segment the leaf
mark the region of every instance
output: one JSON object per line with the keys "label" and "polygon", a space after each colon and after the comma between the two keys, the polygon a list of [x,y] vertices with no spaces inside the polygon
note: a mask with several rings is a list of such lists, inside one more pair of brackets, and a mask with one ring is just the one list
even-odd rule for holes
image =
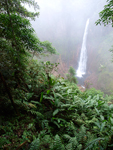
{"label": "leaf", "polygon": [[97,94],[97,100],[99,100],[99,94]]}
{"label": "leaf", "polygon": [[59,128],[60,128],[60,125],[55,121],[53,121],[54,124]]}
{"label": "leaf", "polygon": [[32,86],[30,85],[28,85],[28,87],[30,90]]}
{"label": "leaf", "polygon": [[40,102],[42,102],[43,98],[43,92],[41,92]]}
{"label": "leaf", "polygon": [[56,101],[56,93],[53,91],[52,91],[55,99]]}
{"label": "leaf", "polygon": [[101,126],[100,125],[99,121],[94,123],[94,124],[98,126],[99,130]]}
{"label": "leaf", "polygon": [[52,95],[48,96],[44,95],[43,96],[44,99],[48,99],[54,101],[54,97],[50,96]]}
{"label": "leaf", "polygon": [[104,120],[104,116],[100,115],[101,120],[103,121]]}
{"label": "leaf", "polygon": [[32,108],[35,107],[33,108],[37,108],[34,104],[30,103],[27,104]]}
{"label": "leaf", "polygon": [[66,134],[64,134],[63,137],[65,139],[69,139],[67,140],[71,139],[70,135]]}
{"label": "leaf", "polygon": [[69,94],[66,93],[62,94],[62,96],[69,96],[67,95]]}
{"label": "leaf", "polygon": [[98,115],[99,115],[99,112],[97,108],[95,106],[95,109]]}
{"label": "leaf", "polygon": [[30,99],[33,95],[35,93],[26,93],[27,99]]}
{"label": "leaf", "polygon": [[55,116],[59,111],[59,109],[57,109],[53,112],[53,116]]}
{"label": "leaf", "polygon": [[110,110],[113,110],[113,104],[112,104],[109,106]]}
{"label": "leaf", "polygon": [[70,107],[70,104],[63,104],[62,103],[61,108],[66,108]]}
{"label": "leaf", "polygon": [[113,119],[110,117],[111,124],[113,125]]}
{"label": "leaf", "polygon": [[99,107],[105,103],[104,101],[99,100],[98,103],[98,107]]}
{"label": "leaf", "polygon": [[113,147],[113,144],[107,146],[112,147]]}
{"label": "leaf", "polygon": [[32,128],[34,124],[32,123],[28,124],[28,125],[27,129],[31,129]]}
{"label": "leaf", "polygon": [[66,120],[62,119],[63,118],[58,118],[57,120],[59,124],[61,121],[66,123]]}
{"label": "leaf", "polygon": [[83,150],[89,150],[93,148],[94,147],[94,143],[95,144],[101,140],[105,140],[105,138],[99,138],[95,139],[89,143],[88,144],[86,148]]}
{"label": "leaf", "polygon": [[44,117],[40,112],[36,112],[36,115],[39,117],[44,118]]}
{"label": "leaf", "polygon": [[72,91],[72,89],[68,89],[67,92],[69,95]]}
{"label": "leaf", "polygon": [[38,138],[34,140],[30,145],[30,149],[28,150],[38,150],[40,145],[40,139]]}
{"label": "leaf", "polygon": [[73,146],[72,147],[72,143],[70,143],[66,145],[66,150],[72,150]]}
{"label": "leaf", "polygon": [[101,125],[100,133],[101,132],[102,132],[105,126],[106,122],[103,122]]}
{"label": "leaf", "polygon": [[56,94],[56,95],[63,99],[64,99],[61,94],[57,93]]}
{"label": "leaf", "polygon": [[50,90],[47,90],[47,94],[50,94]]}
{"label": "leaf", "polygon": [[31,103],[37,104],[41,106],[41,103],[37,101],[31,101]]}

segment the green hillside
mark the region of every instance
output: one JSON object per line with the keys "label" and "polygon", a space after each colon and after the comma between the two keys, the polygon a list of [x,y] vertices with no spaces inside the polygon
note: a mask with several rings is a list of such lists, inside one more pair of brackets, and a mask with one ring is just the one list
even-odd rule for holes
{"label": "green hillside", "polygon": [[[40,57],[45,54],[56,54],[56,50],[49,41],[40,41],[36,35],[34,29],[33,29],[29,20],[33,20],[40,14],[38,13],[29,12],[23,5],[24,3],[29,5],[38,10],[39,6],[34,0],[5,0],[0,2],[0,11],[1,9],[0,18],[1,21],[0,26],[0,89],[0,149],[3,150],[96,150],[100,149],[105,150],[111,150],[113,147],[113,103],[112,105],[113,95],[108,95],[94,88],[87,89],[88,87],[84,89],[77,86],[77,82],[75,69],[71,66],[67,71],[66,78],[64,78],[59,74],[57,70],[60,64],[56,63],[52,63],[49,61],[40,61],[35,59]],[[110,82],[113,72],[109,73],[107,69],[105,69],[102,63],[98,71],[100,83],[104,80],[103,84],[107,84]],[[109,45],[104,44],[109,42],[108,38],[104,37],[103,39],[103,49],[108,47]],[[107,81],[103,78],[109,74],[109,77]],[[102,59],[109,58],[107,55],[103,55]],[[53,71],[57,71],[57,76],[53,75]],[[112,38],[112,34],[109,33],[110,38]],[[100,48],[98,52],[102,53]],[[105,64],[109,64],[107,60]],[[108,85],[112,87],[112,83]],[[101,83],[100,86],[104,88]]]}

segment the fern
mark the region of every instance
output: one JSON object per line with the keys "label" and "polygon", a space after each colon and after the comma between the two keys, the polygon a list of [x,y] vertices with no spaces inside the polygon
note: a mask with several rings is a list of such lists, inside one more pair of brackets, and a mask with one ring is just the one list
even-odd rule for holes
{"label": "fern", "polygon": [[81,150],[82,148],[82,144],[81,144],[77,146],[77,150]]}
{"label": "fern", "polygon": [[106,139],[104,138],[98,138],[96,139],[95,139],[89,143],[85,149],[86,150],[91,150],[92,149],[93,150],[95,144],[96,147],[97,145],[98,147],[99,141],[104,140]]}
{"label": "fern", "polygon": [[78,144],[77,138],[76,137],[72,137],[69,141],[69,143],[72,143],[73,150],[74,148],[75,150]]}
{"label": "fern", "polygon": [[66,139],[65,140],[67,139],[68,140],[68,144],[64,147],[66,147],[66,150],[69,150],[67,149],[72,150],[76,150],[78,145],[78,142],[76,137],[71,137],[68,135],[66,135],[62,136]]}
{"label": "fern", "polygon": [[32,101],[30,102],[41,106],[42,104],[40,102],[36,101]]}
{"label": "fern", "polygon": [[65,148],[62,142],[60,137],[58,136],[60,135],[56,135],[54,138],[54,144],[52,150],[65,150]]}
{"label": "fern", "polygon": [[40,138],[36,139],[31,143],[30,148],[29,150],[40,150],[40,139],[38,139]]}
{"label": "fern", "polygon": [[29,112],[34,115],[35,115],[40,118],[44,118],[44,117],[40,112],[32,110],[28,110],[28,112]]}
{"label": "fern", "polygon": [[71,138],[71,136],[67,134],[64,134],[63,137],[66,141],[69,141]]}
{"label": "fern", "polygon": [[57,109],[53,112],[53,116],[57,115],[59,111],[59,109]]}
{"label": "fern", "polygon": [[70,143],[65,146],[66,148],[66,150],[73,150],[73,148],[72,143]]}

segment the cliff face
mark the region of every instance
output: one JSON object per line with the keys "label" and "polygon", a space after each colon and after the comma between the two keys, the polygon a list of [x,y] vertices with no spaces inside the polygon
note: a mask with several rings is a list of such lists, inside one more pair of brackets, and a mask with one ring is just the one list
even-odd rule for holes
{"label": "cliff face", "polygon": [[[107,93],[109,93],[110,89],[112,89],[112,79],[113,65],[110,60],[111,60],[111,55],[109,51],[111,47],[113,39],[113,35],[112,28],[108,26],[107,27],[101,26],[97,26],[96,27],[95,22],[99,17],[98,13],[102,10],[106,2],[106,0],[89,0],[83,1],[85,0],[75,1],[71,0],[70,3],[66,0],[57,1],[57,7],[55,6],[56,2],[51,1],[51,3],[47,3],[47,6],[45,0],[41,0],[45,4],[44,7],[40,5],[41,9],[40,16],[35,22],[33,25],[39,38],[43,41],[46,40],[50,41],[54,47],[55,47],[59,54],[58,56],[53,56],[48,59],[54,62],[60,62],[59,69],[58,74],[59,72],[62,76],[66,73],[70,66],[71,66],[76,70],[78,66],[83,37],[85,25],[87,19],[90,18],[89,29],[88,31],[87,46],[88,59],[87,64],[87,74],[84,78],[85,83],[89,82],[90,87],[94,87],[98,89],[101,89]],[[54,8],[53,10],[53,6],[54,4]]]}
{"label": "cliff face", "polygon": [[109,51],[110,47],[111,49],[113,38],[113,32],[111,27],[109,26],[105,27],[101,26],[97,27],[92,24],[92,22],[91,21],[90,25],[88,37],[88,42],[87,46],[88,54],[88,60],[87,73],[87,77],[85,80],[85,82],[89,82],[90,83],[90,87],[94,87],[103,91],[108,94],[111,94],[113,90],[113,77],[112,79],[113,71],[113,63],[111,62],[112,56],[111,58],[111,54]]}

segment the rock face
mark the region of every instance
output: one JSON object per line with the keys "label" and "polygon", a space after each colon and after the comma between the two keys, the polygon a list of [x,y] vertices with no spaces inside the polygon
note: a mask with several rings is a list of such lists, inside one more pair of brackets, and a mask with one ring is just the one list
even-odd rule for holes
{"label": "rock face", "polygon": [[[100,26],[96,26],[94,25],[94,21],[96,20],[94,15],[94,19],[92,16],[91,21],[89,26],[89,30],[87,42],[87,52],[88,56],[87,65],[87,71],[85,76],[82,77],[84,78],[78,79],[79,83],[79,84],[83,85],[87,84],[90,87],[95,87],[96,89],[100,89],[107,94],[111,94],[113,90],[113,64],[111,61],[111,54],[109,51],[109,50],[111,47],[113,39],[113,32],[111,27],[110,26],[106,27]],[[80,53],[80,48],[79,51]],[[78,59],[79,61],[79,56]]]}
{"label": "rock face", "polygon": [[111,55],[109,51],[110,47],[111,48],[113,37],[113,32],[111,27],[106,27],[106,28],[101,26],[97,27],[97,30],[95,26],[92,30],[93,25],[90,26],[90,31],[88,35],[88,59],[87,74],[87,78],[86,76],[85,82],[89,82],[90,86],[91,87],[95,87],[96,89],[100,89],[107,94],[111,94],[113,90],[113,76],[112,78],[113,72],[113,64],[111,61]]}
{"label": "rock face", "polygon": [[[61,76],[65,76],[65,74],[71,65],[76,70],[77,70],[80,53],[82,45],[83,36],[85,28],[85,25],[87,18],[90,18],[89,31],[88,30],[87,45],[87,54],[88,54],[86,75],[83,77],[79,83],[84,84],[85,82],[89,82],[90,87],[94,87],[109,92],[110,87],[113,91],[112,85],[106,83],[106,81],[111,82],[112,84],[113,80],[111,76],[113,71],[113,66],[110,61],[111,59],[109,50],[111,47],[113,39],[113,34],[112,30],[109,26],[105,27],[101,26],[96,26],[95,21],[100,18],[99,17],[98,13],[102,10],[104,5],[106,4],[106,0],[88,0],[82,1],[84,0],[75,1],[71,0],[70,3],[66,0],[57,1],[53,2],[53,0],[51,0],[51,3],[47,3],[46,0],[40,0],[44,2],[44,7],[39,4],[41,9],[40,16],[35,22],[33,26],[35,29],[38,36],[42,41],[47,40],[51,42],[52,44],[56,49],[60,55],[55,58],[49,60],[53,60],[53,62],[60,62],[58,73],[59,74],[60,72]],[[104,66],[106,67],[102,70],[100,68],[100,64]],[[110,75],[109,80],[105,78],[107,78],[107,74],[109,74]],[[56,2],[59,3],[58,7],[55,6]],[[54,9],[52,8],[54,3]]]}

